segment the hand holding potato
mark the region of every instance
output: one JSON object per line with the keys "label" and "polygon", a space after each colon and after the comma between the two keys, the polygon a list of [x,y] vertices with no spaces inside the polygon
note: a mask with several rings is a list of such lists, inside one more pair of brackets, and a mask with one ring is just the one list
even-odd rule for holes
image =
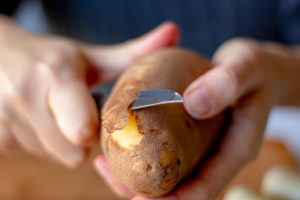
{"label": "hand holding potato", "polygon": [[[164,199],[168,200],[175,199],[201,199],[205,200],[209,199],[213,199],[244,165],[256,157],[263,137],[264,130],[270,109],[276,104],[295,105],[300,105],[299,76],[300,76],[299,59],[299,54],[294,48],[292,54],[288,48],[269,43],[259,43],[255,41],[244,39],[234,39],[222,45],[217,51],[213,59],[214,68],[197,79],[186,88],[184,96],[185,103],[184,104],[188,113],[195,118],[201,120],[210,118],[216,115],[228,107],[232,107],[231,122],[227,128],[221,141],[215,153],[204,164],[195,177],[180,186],[165,197],[158,199]],[[111,173],[104,159],[100,157],[95,160],[95,165],[98,170],[104,177],[108,179],[114,189],[121,195],[129,197],[134,197],[135,195],[125,188]],[[147,199],[136,195],[135,200]]]}
{"label": "hand holding potato", "polygon": [[11,20],[1,17],[0,22],[0,122],[0,149],[2,153],[12,153],[23,151],[45,158],[54,159],[68,166],[76,166],[86,158],[88,147],[91,143],[98,141],[99,124],[98,113],[95,103],[90,95],[88,87],[92,85],[99,84],[113,80],[133,61],[139,57],[162,47],[174,45],[178,39],[178,29],[172,23],[165,23],[152,32],[138,39],[112,46],[91,46],[61,37],[37,35],[23,30]]}

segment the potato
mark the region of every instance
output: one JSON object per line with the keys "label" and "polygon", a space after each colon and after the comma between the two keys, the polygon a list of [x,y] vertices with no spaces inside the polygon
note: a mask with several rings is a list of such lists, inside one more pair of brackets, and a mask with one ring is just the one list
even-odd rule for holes
{"label": "potato", "polygon": [[174,188],[183,178],[187,176],[204,157],[216,139],[224,122],[225,116],[223,113],[208,120],[197,120],[193,119],[186,113],[182,104],[173,104],[163,105],[132,111],[129,108],[139,94],[140,90],[153,89],[169,89],[182,94],[184,90],[192,81],[211,68],[210,63],[194,53],[190,51],[181,49],[163,49],[141,60],[129,68],[120,78],[116,84],[102,111],[102,147],[109,165],[116,176],[131,190],[140,195],[147,197],[156,197],[163,196]]}

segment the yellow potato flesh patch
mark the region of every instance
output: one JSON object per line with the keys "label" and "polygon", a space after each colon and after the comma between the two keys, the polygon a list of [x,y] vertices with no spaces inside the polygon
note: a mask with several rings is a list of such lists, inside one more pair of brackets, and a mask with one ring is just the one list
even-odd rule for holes
{"label": "yellow potato flesh patch", "polygon": [[113,139],[114,140],[121,146],[124,148],[130,148],[135,146],[139,144],[141,141],[143,137],[143,133],[142,135],[138,130],[137,123],[135,117],[130,112],[128,120],[129,123],[121,130],[114,131],[111,135]]}

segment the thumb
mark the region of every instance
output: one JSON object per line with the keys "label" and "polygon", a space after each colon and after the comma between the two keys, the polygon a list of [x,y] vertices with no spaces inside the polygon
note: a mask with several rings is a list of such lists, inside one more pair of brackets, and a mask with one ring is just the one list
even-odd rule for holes
{"label": "thumb", "polygon": [[248,66],[243,59],[238,61],[237,60],[229,59],[229,61],[225,61],[216,66],[212,69],[201,76],[189,85],[186,89],[184,93],[184,105],[189,114],[195,118],[199,119],[203,119],[211,117],[217,114],[223,110],[227,107],[231,106],[248,91],[256,87],[260,79],[256,69],[255,71],[252,66]]}
{"label": "thumb", "polygon": [[[164,47],[173,46],[177,44],[179,40],[179,29],[175,23],[169,22],[165,22],[148,33],[136,39],[130,40],[120,44],[115,45],[101,46],[83,46],[83,52],[92,66],[94,66],[99,76],[97,81],[106,82],[114,80],[125,68],[131,65],[134,61],[147,54]],[[94,68],[93,73],[96,73]]]}

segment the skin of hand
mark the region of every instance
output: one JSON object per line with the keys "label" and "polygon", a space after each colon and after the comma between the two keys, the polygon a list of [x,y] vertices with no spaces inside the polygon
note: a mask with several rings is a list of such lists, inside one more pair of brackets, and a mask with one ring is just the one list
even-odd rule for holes
{"label": "skin of hand", "polygon": [[115,79],[124,69],[141,56],[164,47],[176,45],[179,37],[179,28],[171,22],[164,23],[149,33],[139,38],[115,45],[109,46],[93,46],[65,38],[56,36],[39,35],[27,32],[10,19],[0,16],[0,152],[6,154],[12,154],[24,152],[46,159],[58,161],[67,166],[74,167],[85,161],[90,145],[99,140],[99,115],[94,101],[89,92],[89,87],[98,84],[106,83]]}
{"label": "skin of hand", "polygon": [[[250,39],[238,38],[224,43],[216,52],[213,58],[213,64],[215,67],[191,83],[186,89],[184,95],[184,105],[188,113],[193,117],[200,120],[211,117],[222,111],[226,108],[231,107],[231,120],[215,152],[203,165],[193,178],[186,181],[177,187],[173,192],[162,198],[155,198],[161,200],[213,200],[217,195],[238,172],[241,168],[256,157],[259,151],[269,113],[272,107],[276,105],[285,105],[300,106],[300,53],[296,48],[288,47],[272,43],[255,41]],[[95,159],[94,165],[97,170],[120,196],[131,198],[135,200],[147,200],[147,198],[137,196],[124,187],[111,172],[103,156],[100,156]]]}

